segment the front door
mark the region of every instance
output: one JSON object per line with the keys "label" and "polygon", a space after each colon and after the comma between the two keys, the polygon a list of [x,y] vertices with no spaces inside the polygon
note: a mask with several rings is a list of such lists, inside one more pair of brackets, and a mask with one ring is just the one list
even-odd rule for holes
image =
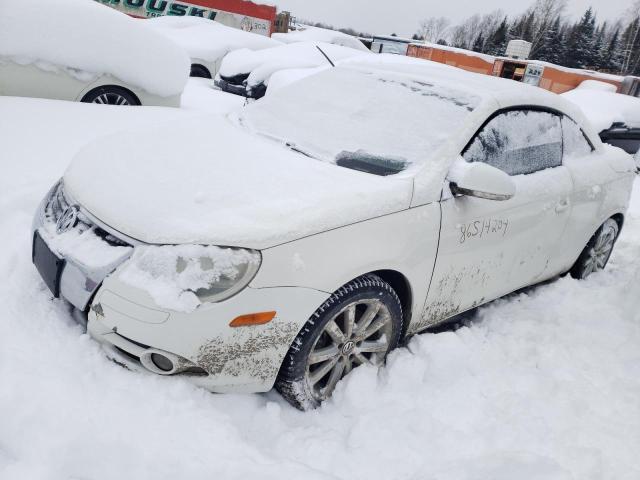
{"label": "front door", "polygon": [[511,110],[498,113],[477,134],[458,161],[484,162],[504,171],[513,177],[517,188],[516,195],[508,201],[487,200],[465,196],[451,196],[441,202],[442,222],[438,254],[427,298],[420,321],[412,327],[412,331],[426,328],[454,315],[533,283],[541,279],[556,243],[561,239],[570,214],[569,200],[572,189],[572,179],[566,167],[562,166],[562,134],[559,117],[551,112],[523,109]]}

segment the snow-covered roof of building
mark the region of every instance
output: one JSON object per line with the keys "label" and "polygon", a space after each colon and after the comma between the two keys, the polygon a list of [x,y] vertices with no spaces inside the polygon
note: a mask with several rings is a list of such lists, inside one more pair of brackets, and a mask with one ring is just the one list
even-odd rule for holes
{"label": "snow-covered roof of building", "polygon": [[95,1],[81,0],[21,0],[17,2],[0,1],[0,57],[8,58],[22,64],[33,64],[51,69],[56,67],[69,68],[92,74],[109,74],[125,82],[161,96],[171,96],[181,93],[188,79],[190,62],[187,56],[180,47],[158,34],[140,26],[139,21]]}
{"label": "snow-covered roof of building", "polygon": [[265,36],[226,26],[220,23],[203,18],[188,16],[181,17],[173,16],[162,16],[153,18],[140,20],[143,25],[163,35],[183,48],[192,59],[200,59],[213,62],[223,57],[231,51],[242,48],[247,48],[251,50],[257,50],[279,46],[281,42]]}

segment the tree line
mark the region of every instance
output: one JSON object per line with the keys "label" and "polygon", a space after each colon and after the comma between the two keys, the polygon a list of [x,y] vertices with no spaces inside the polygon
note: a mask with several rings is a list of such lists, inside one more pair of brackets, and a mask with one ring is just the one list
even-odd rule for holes
{"label": "tree line", "polygon": [[532,43],[530,58],[575,68],[587,68],[625,75],[640,75],[640,0],[636,0],[621,19],[614,22],[598,21],[596,14],[592,8],[587,9],[578,21],[571,21],[564,14],[568,0],[537,0],[525,12],[513,18],[509,18],[500,9],[484,15],[475,14],[460,24],[454,25],[445,17],[424,18],[413,40],[442,44],[497,56],[504,56],[508,42],[513,39],[522,39]]}

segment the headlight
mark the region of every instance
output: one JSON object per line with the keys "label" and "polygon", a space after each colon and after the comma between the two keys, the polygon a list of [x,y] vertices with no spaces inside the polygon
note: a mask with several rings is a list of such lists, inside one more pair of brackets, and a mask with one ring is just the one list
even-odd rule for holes
{"label": "headlight", "polygon": [[148,292],[159,306],[178,311],[192,311],[202,303],[220,302],[233,296],[245,288],[255,276],[261,263],[261,254],[257,251],[246,249],[196,245],[181,245],[177,246],[147,246],[137,247],[131,259],[120,270],[120,279],[124,282]]}

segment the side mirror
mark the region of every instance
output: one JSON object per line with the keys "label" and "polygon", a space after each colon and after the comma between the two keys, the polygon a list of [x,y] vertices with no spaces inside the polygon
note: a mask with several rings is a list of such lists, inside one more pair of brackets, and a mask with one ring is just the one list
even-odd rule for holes
{"label": "side mirror", "polygon": [[501,170],[481,162],[468,163],[461,159],[454,166],[450,172],[448,178],[451,190],[454,194],[465,195],[490,200],[503,201],[511,199],[516,194],[516,184],[510,176]]}

